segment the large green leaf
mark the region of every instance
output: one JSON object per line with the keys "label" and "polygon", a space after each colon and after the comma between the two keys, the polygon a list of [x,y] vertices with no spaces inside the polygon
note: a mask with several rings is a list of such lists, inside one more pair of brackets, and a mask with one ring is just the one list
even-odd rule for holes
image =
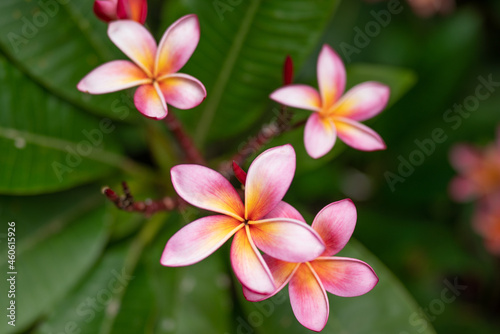
{"label": "large green leaf", "polygon": [[[126,333],[170,333],[187,334],[196,333],[219,334],[229,332],[231,306],[230,279],[226,272],[226,267],[220,251],[196,265],[183,268],[165,268],[160,265],[159,258],[168,239],[177,229],[178,222],[182,220],[181,215],[173,215],[167,220],[162,216],[154,216],[156,226],[161,226],[164,220],[166,226],[151,246],[146,248],[138,247],[138,238],[131,243],[121,244],[110,249],[94,269],[69,296],[62,301],[48,319],[39,327],[38,334],[64,332],[69,323],[83,333],[113,334]],[[95,301],[94,305],[87,302],[90,298]]]}
{"label": "large green leaf", "polygon": [[179,117],[188,122],[192,129],[196,130],[196,140],[202,144],[206,139],[227,138],[249,128],[266,110],[270,112],[268,95],[275,89],[282,85],[282,65],[287,54],[291,55],[298,69],[316,45],[326,25],[339,1],[325,0],[302,0],[284,1],[280,0],[222,1],[188,0],[165,7],[167,22],[172,22],[181,15],[192,12],[199,16],[201,28],[201,39],[196,52],[182,71],[197,76],[207,87],[207,99],[195,110],[179,112]]}
{"label": "large green leaf", "polygon": [[0,2],[0,48],[7,57],[13,60],[22,71],[47,88],[56,95],[79,105],[93,112],[117,119],[123,119],[137,115],[128,104],[129,98],[125,92],[100,96],[92,96],[81,93],[76,89],[76,85],[83,76],[102,63],[120,57],[124,57],[120,52],[109,40],[106,33],[106,24],[97,20],[92,11],[93,1],[48,0],[32,1],[6,0]]}
{"label": "large green leaf", "polygon": [[134,163],[118,154],[118,144],[113,133],[117,127],[110,119],[87,115],[61,99],[50,95],[16,69],[4,59],[0,57],[0,84],[2,88],[0,95],[0,149],[1,153],[0,158],[0,193],[15,194],[34,194],[64,189],[99,178],[117,168],[137,168]]}
{"label": "large green leaf", "polygon": [[[360,259],[370,264],[374,269],[380,280],[374,289],[363,296],[352,298],[342,298],[329,294],[330,308],[329,320],[324,330],[327,333],[385,334],[390,333],[403,334],[415,334],[419,333],[430,334],[435,333],[430,324],[425,328],[421,326],[413,326],[409,320],[412,315],[419,312],[416,304],[401,284],[379,260],[356,241],[352,240],[338,255]],[[286,289],[271,299],[257,303],[251,303],[245,300],[240,292],[240,300],[245,311],[245,315],[238,318],[238,330],[250,332],[254,331],[260,334],[270,334],[286,332],[292,334],[312,333],[311,331],[301,326],[295,318],[288,300],[288,293]]]}
{"label": "large green leaf", "polygon": [[[97,259],[107,240],[108,223],[100,199],[93,196],[97,189],[92,188],[80,189],[65,193],[32,197],[0,197],[0,215],[4,227],[6,221],[15,222],[16,254],[15,268],[10,268],[6,255],[0,259],[0,269],[4,274],[13,271],[17,272],[15,285],[16,319],[16,327],[9,326],[5,320],[0,323],[0,333],[12,333],[25,329],[43,314],[49,311],[52,306],[66,294]],[[7,281],[4,279],[0,281],[0,290],[8,291]],[[1,307],[5,310],[9,302],[8,298],[2,298]],[[7,243],[1,243],[2,254],[7,254]]]}

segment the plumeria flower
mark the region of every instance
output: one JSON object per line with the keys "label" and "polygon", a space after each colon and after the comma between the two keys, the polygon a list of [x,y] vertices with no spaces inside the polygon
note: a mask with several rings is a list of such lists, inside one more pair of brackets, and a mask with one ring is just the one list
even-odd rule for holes
{"label": "plumeria flower", "polygon": [[125,53],[133,62],[125,60],[117,60],[106,63],[95,69],[82,79],[77,87],[81,91],[93,94],[102,94],[138,86],[134,96],[134,102],[138,110],[147,117],[155,119],[162,119],[168,114],[167,103],[179,109],[190,109],[200,104],[206,98],[206,90],[202,83],[195,78],[187,74],[177,73],[186,63],[196,48],[200,36],[199,23],[196,15],[188,15],[179,19],[169,27],[163,36],[158,47],[154,39],[147,29],[137,22],[129,20],[122,20],[111,22],[108,28],[108,34],[113,43]]}
{"label": "plumeria flower", "polygon": [[369,151],[385,149],[385,143],[377,133],[359,122],[369,119],[381,112],[387,104],[390,92],[387,86],[377,82],[365,82],[354,87],[342,96],[346,82],[346,73],[345,68],[340,58],[328,45],[324,45],[318,59],[317,68],[317,73],[319,88],[319,92],[312,87],[300,84],[287,85],[273,92],[270,98],[284,105],[314,111],[308,119],[305,127],[304,138],[306,151],[313,158],[318,158],[323,156],[333,148],[337,136],[348,145],[358,150]]}
{"label": "plumeria flower", "polygon": [[467,144],[458,144],[454,146],[450,152],[450,161],[452,165],[460,174],[451,181],[449,189],[451,197],[458,202],[462,202],[470,200],[476,197],[486,196],[496,192],[500,192],[500,140],[495,144],[490,145],[483,150],[474,147]]}
{"label": "plumeria flower", "polygon": [[93,9],[96,16],[104,22],[109,22],[121,19],[129,19],[144,24],[147,16],[147,0],[96,0],[94,3]]}
{"label": "plumeria flower", "polygon": [[500,192],[493,195],[491,195],[479,202],[476,208],[473,220],[473,227],[477,233],[483,237],[485,246],[490,253],[494,255],[500,256]]}
{"label": "plumeria flower", "polygon": [[172,168],[171,173],[173,185],[179,196],[189,203],[202,209],[216,212],[220,214],[201,218],[189,224],[177,232],[168,242],[161,258],[161,265],[174,267],[190,265],[200,261],[210,255],[234,235],[231,247],[231,261],[236,277],[248,290],[260,293],[271,293],[276,289],[273,277],[259,250],[274,257],[285,261],[302,262],[311,260],[323,253],[325,246],[320,236],[304,222],[289,217],[287,213],[296,210],[282,200],[292,181],[295,170],[295,153],[291,145],[285,145],[267,150],[256,158],[249,168],[245,183],[245,205],[230,183],[219,173],[206,167],[195,165],[179,165]]}
{"label": "plumeria flower", "polygon": [[[277,293],[288,284],[291,305],[296,318],[301,324],[309,329],[319,332],[325,327],[329,316],[329,303],[326,291],[342,297],[351,297],[363,295],[373,289],[378,282],[378,278],[374,271],[369,265],[362,261],[350,258],[333,256],[343,249],[349,240],[354,230],[357,216],[355,207],[351,200],[345,199],[328,205],[320,211],[313,221],[312,227],[323,239],[326,245],[325,251],[318,257],[311,261],[300,263],[286,262],[267,255],[263,255],[274,277],[278,288],[270,295],[257,294],[245,288],[243,290],[246,299],[250,301],[259,301],[269,298]],[[297,211],[288,210],[289,217],[303,222],[302,216]]]}

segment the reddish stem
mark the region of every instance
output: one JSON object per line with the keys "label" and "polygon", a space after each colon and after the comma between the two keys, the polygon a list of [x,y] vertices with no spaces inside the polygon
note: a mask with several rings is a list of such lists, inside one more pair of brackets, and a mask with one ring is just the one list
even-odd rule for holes
{"label": "reddish stem", "polygon": [[168,129],[172,132],[181,148],[182,148],[185,154],[188,161],[192,163],[203,165],[207,165],[207,163],[200,152],[195,145],[191,138],[186,132],[183,127],[181,123],[174,115],[172,111],[170,111],[164,120],[165,123]]}
{"label": "reddish stem", "polygon": [[135,202],[126,182],[122,182],[123,191],[124,195],[118,196],[115,191],[111,190],[108,186],[102,189],[103,194],[112,202],[114,203],[116,207],[124,211],[144,213],[146,216],[150,216],[155,213],[162,211],[172,211],[183,206],[184,202],[180,198],[165,197],[159,200],[150,200]]}

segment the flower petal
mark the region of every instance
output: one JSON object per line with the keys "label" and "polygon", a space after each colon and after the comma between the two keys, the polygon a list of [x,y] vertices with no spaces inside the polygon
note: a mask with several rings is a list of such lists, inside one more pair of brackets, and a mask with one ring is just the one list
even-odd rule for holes
{"label": "flower petal", "polygon": [[322,105],[324,108],[328,108],[334,104],[340,97],[344,91],[346,79],[346,73],[344,65],[337,53],[329,46],[325,44],[322,49],[318,58],[317,69],[317,75],[319,88],[322,101]]}
{"label": "flower petal", "polygon": [[304,142],[307,153],[313,158],[316,159],[321,157],[328,153],[334,146],[336,139],[336,129],[334,124],[329,119],[321,119],[318,113],[313,113],[308,119],[304,131]]}
{"label": "flower petal", "polygon": [[231,246],[231,263],[236,276],[243,286],[252,291],[261,294],[272,294],[275,290],[274,280],[270,271],[262,256],[253,243],[248,230],[248,225],[236,233]]}
{"label": "flower petal", "polygon": [[474,147],[470,145],[466,144],[455,144],[450,151],[450,162],[455,169],[460,172],[465,173],[469,171],[479,165],[481,161],[482,156],[480,151]]}
{"label": "flower petal", "polygon": [[117,14],[118,18],[123,19],[130,19],[142,24],[146,21],[148,5],[147,7],[147,0],[118,0],[117,9]]}
{"label": "flower petal", "polygon": [[262,153],[253,161],[248,170],[245,188],[245,217],[249,220],[257,220],[263,217],[267,214],[282,200],[292,181],[295,171],[296,161],[295,152],[292,146],[288,145],[281,146],[269,149]]}
{"label": "flower petal", "polygon": [[150,84],[146,84],[139,87],[135,93],[134,98],[134,103],[138,110],[144,115],[149,118],[156,119],[162,119],[167,116],[168,111],[167,106],[162,96],[158,92],[154,85]]}
{"label": "flower petal", "polygon": [[321,258],[311,262],[311,266],[313,267],[325,288],[329,292],[338,296],[345,297],[353,297],[362,295],[373,289],[379,280],[373,269],[369,265],[362,261],[356,259],[336,257],[330,258]]}
{"label": "flower petal", "polygon": [[386,145],[380,136],[374,131],[368,127],[358,122],[345,118],[335,118],[334,123],[336,127],[338,137],[348,145],[356,149],[364,151],[373,151],[386,149]]}
{"label": "flower petal", "polygon": [[165,266],[187,266],[198,262],[204,259],[210,255],[229,239],[233,235],[245,225],[231,217],[219,215],[200,218],[185,226],[170,238],[165,248],[161,258],[161,264]]}
{"label": "flower petal", "polygon": [[163,75],[176,72],[182,68],[190,58],[197,46],[200,38],[200,30],[198,18],[196,15],[192,14],[180,18],[169,27],[164,34],[160,42],[157,56],[155,61],[156,63],[155,72],[157,76]]}
{"label": "flower petal", "polygon": [[171,169],[171,177],[173,185],[179,196],[189,203],[199,208],[224,214],[231,216],[241,221],[244,214],[244,206],[238,194],[229,181],[217,172],[207,167],[196,165],[177,165]]}
{"label": "flower petal", "polygon": [[276,206],[273,210],[266,215],[263,219],[282,218],[289,218],[297,220],[303,222],[305,222],[305,220],[302,216],[294,207],[289,204],[285,202],[281,201]]}
{"label": "flower petal", "polygon": [[293,274],[300,264],[283,261],[276,259],[264,254],[263,257],[269,268],[273,276],[277,289],[271,294],[266,295],[260,294],[255,293],[243,286],[243,293],[246,299],[253,302],[261,301],[271,297],[275,295],[284,288],[291,278]]}
{"label": "flower petal", "polygon": [[273,218],[269,219],[249,222],[250,232],[257,247],[267,254],[280,260],[297,263],[309,261],[313,260],[322,254],[325,250],[325,245],[319,234],[315,231],[306,223],[296,220],[288,218]]}
{"label": "flower petal", "polygon": [[320,96],[316,89],[312,87],[305,85],[293,84],[295,85],[289,85],[278,89],[273,92],[270,96],[271,99],[281,104],[292,107],[314,111],[319,111],[321,107],[321,101]]}
{"label": "flower petal", "polygon": [[293,311],[298,321],[307,328],[319,332],[324,328],[328,320],[329,312],[329,302],[324,288],[320,280],[312,270],[307,263],[300,265],[289,282],[289,288],[290,300]]}
{"label": "flower petal", "polygon": [[145,73],[140,68],[130,61],[122,60],[116,60],[104,64],[96,68],[88,74],[78,83],[77,87],[80,91],[92,94],[102,94],[121,90],[147,83],[149,79]]}
{"label": "flower petal", "polygon": [[312,224],[312,228],[321,236],[326,246],[325,252],[321,256],[331,256],[343,249],[351,237],[355,228],[357,214],[355,206],[350,199],[345,199],[330,204],[324,207],[316,216]]}
{"label": "flower petal", "polygon": [[110,23],[108,27],[108,34],[113,43],[125,54],[140,67],[144,70],[149,77],[152,77],[154,66],[154,61],[157,49],[156,43],[153,37],[147,29],[137,22],[130,20],[119,20]]}
{"label": "flower petal", "polygon": [[477,194],[477,187],[469,178],[458,176],[451,180],[449,187],[449,193],[452,199],[458,202],[466,202],[474,198]]}
{"label": "flower petal", "polygon": [[387,105],[389,99],[390,93],[389,87],[377,82],[365,82],[354,87],[347,92],[337,103],[332,110],[332,113],[336,116],[348,118],[360,122],[371,118],[380,113]]}
{"label": "flower petal", "polygon": [[105,22],[109,22],[117,19],[117,0],[96,0],[93,6],[93,10],[96,16],[100,19]]}
{"label": "flower petal", "polygon": [[162,92],[167,103],[179,109],[190,109],[199,105],[206,97],[206,91],[204,85],[194,77],[184,74],[177,73],[166,77],[159,81],[159,85]]}

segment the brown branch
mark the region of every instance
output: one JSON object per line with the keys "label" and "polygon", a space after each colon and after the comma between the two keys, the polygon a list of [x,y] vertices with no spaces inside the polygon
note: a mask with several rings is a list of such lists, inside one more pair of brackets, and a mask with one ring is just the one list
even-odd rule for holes
{"label": "brown branch", "polygon": [[188,161],[192,163],[203,165],[207,165],[207,163],[198,149],[195,145],[191,138],[184,129],[181,122],[175,117],[172,111],[170,111],[164,120],[167,127],[173,134],[177,141],[179,145],[183,150],[185,154]]}
{"label": "brown branch", "polygon": [[171,211],[182,208],[185,204],[180,198],[165,197],[159,200],[149,200],[136,202],[134,199],[126,182],[122,182],[123,191],[124,195],[118,197],[117,193],[108,187],[102,188],[102,193],[112,202],[113,202],[118,209],[129,212],[134,212],[143,213],[148,217],[160,211]]}
{"label": "brown branch", "polygon": [[237,153],[230,159],[222,163],[219,168],[220,173],[227,178],[233,175],[232,168],[233,162],[240,166],[243,165],[248,158],[258,152],[260,149],[274,138],[289,130],[290,128],[290,122],[293,115],[285,106],[282,106],[275,120],[263,126],[257,135],[251,137]]}

